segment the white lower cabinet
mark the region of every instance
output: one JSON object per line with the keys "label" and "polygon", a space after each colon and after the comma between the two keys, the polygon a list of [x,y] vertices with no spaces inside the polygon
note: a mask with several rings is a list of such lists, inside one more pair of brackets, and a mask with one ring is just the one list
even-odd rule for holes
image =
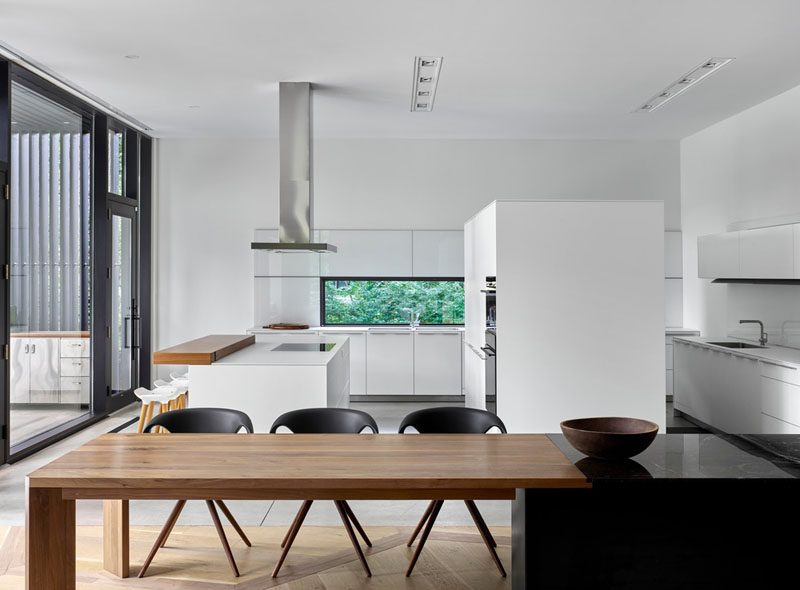
{"label": "white lower cabinet", "polygon": [[59,340],[55,338],[30,338],[30,403],[59,403]]}
{"label": "white lower cabinet", "polygon": [[11,403],[52,404],[64,403],[89,405],[91,390],[91,377],[90,338],[30,337],[15,335],[11,339],[10,353],[11,369]]}
{"label": "white lower cabinet", "polygon": [[366,332],[362,331],[332,330],[320,331],[320,335],[330,335],[345,336],[349,338],[350,344],[350,395],[363,395],[367,393],[366,382],[367,337]]}
{"label": "white lower cabinet", "polygon": [[433,394],[462,395],[462,368],[461,363],[462,353],[461,334],[457,332],[447,333],[417,330],[414,334],[414,393],[418,395],[423,394]]}
{"label": "white lower cabinet", "polygon": [[90,387],[91,379],[87,376],[82,377],[60,377],[60,402],[72,404],[88,404],[90,400]]}
{"label": "white lower cabinet", "polygon": [[396,332],[392,331],[375,330],[367,333],[366,387],[369,394],[388,395],[402,395],[414,393],[414,336],[409,330]]}
{"label": "white lower cabinet", "polygon": [[737,434],[800,434],[800,370],[776,365],[708,348],[674,341],[674,400],[675,408],[703,422],[728,433]]}

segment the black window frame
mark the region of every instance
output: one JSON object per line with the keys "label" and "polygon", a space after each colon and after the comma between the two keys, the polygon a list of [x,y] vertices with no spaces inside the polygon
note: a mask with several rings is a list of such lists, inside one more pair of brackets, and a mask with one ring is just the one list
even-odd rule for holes
{"label": "black window frame", "polygon": [[[106,386],[110,378],[106,370],[106,330],[107,318],[104,306],[108,238],[105,221],[108,203],[114,200],[137,205],[139,218],[139,313],[141,317],[140,354],[143,359],[149,359],[151,354],[150,325],[152,308],[151,289],[152,158],[153,154],[152,137],[119,121],[77,96],[43,78],[19,64],[0,58],[0,192],[9,181],[11,133],[11,81],[17,82],[54,101],[83,115],[83,131],[93,133],[90,172],[91,203],[90,208],[92,243],[91,267],[92,301],[92,405],[88,414],[65,423],[22,442],[12,450],[9,444],[10,396],[9,359],[0,359],[0,465],[20,460],[105,418],[110,412],[106,405]],[[109,192],[107,172],[108,162],[107,129],[125,131],[123,183],[123,196]],[[0,198],[4,205],[0,207],[0,264],[9,263],[8,201]],[[5,335],[3,345],[10,348],[10,332],[8,306],[10,281],[5,280],[0,299],[0,327]],[[139,364],[139,383],[150,383],[151,363],[147,360]]]}
{"label": "black window frame", "polygon": [[[388,323],[331,323],[326,321],[325,302],[325,283],[329,281],[392,281],[415,282],[460,282],[463,284],[465,281],[464,277],[420,277],[414,276],[408,277],[386,276],[320,276],[320,325],[334,327],[356,327],[409,326],[408,322]],[[442,323],[438,324],[426,323],[421,323],[420,326],[446,326],[461,327],[465,325],[464,323]]]}

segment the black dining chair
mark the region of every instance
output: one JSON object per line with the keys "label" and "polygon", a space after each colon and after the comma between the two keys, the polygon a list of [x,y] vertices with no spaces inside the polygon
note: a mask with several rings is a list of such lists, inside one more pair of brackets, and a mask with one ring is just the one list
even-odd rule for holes
{"label": "black dining chair", "polygon": [[[414,428],[421,434],[484,434],[495,426],[504,434],[508,431],[498,416],[485,410],[460,407],[437,407],[412,412],[404,418],[399,428],[399,433],[403,434],[408,428]],[[410,576],[444,502],[443,500],[432,500],[428,506],[407,544],[410,547],[424,526],[425,528],[405,576]],[[496,552],[497,544],[473,500],[464,500],[468,510],[502,576],[506,577],[506,572]]]}
{"label": "black dining chair", "polygon": [[[279,428],[284,427],[296,434],[359,434],[367,427],[375,434],[379,433],[376,421],[367,412],[343,408],[309,408],[287,412],[277,418],[270,429],[270,433],[276,433]],[[356,553],[368,577],[372,575],[362,550],[353,530],[354,525],[368,547],[372,546],[371,542],[346,500],[333,500]],[[304,500],[281,544],[283,551],[272,573],[274,579],[277,575],[314,500]]]}
{"label": "black dining chair", "polygon": [[[203,433],[207,434],[218,433],[236,433],[243,429],[248,433],[253,433],[252,421],[245,413],[234,409],[216,408],[192,408],[169,411],[158,415],[148,423],[143,432],[148,433],[158,425],[171,433]],[[214,504],[216,504],[248,547],[253,546],[225,504],[221,499],[206,499],[206,504],[234,575],[238,578],[239,572]],[[169,536],[187,500],[178,500],[169,517],[158,536],[138,575],[140,578],[144,576],[159,548],[164,547]]]}

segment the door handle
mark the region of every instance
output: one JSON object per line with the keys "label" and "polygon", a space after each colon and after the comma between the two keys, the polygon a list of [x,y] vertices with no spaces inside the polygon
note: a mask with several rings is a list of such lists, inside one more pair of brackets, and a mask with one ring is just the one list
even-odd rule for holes
{"label": "door handle", "polygon": [[36,346],[35,344],[31,344],[31,353],[34,354],[35,354],[36,350]]}
{"label": "door handle", "polygon": [[496,352],[492,349],[484,346],[479,348],[488,356],[496,356]]}
{"label": "door handle", "polygon": [[128,343],[128,321],[132,318],[129,316],[125,316],[123,319],[123,348],[126,349],[132,348]]}
{"label": "door handle", "polygon": [[30,345],[28,344],[26,344],[24,349],[24,353],[29,353],[30,347]]}
{"label": "door handle", "polygon": [[141,349],[140,319],[140,315],[133,315],[131,319],[132,319],[132,342],[131,347],[135,349]]}

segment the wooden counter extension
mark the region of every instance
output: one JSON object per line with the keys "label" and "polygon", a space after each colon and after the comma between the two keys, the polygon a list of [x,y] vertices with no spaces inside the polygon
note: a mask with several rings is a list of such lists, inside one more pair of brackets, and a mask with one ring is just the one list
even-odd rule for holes
{"label": "wooden counter extension", "polygon": [[153,363],[157,365],[161,364],[172,365],[209,365],[220,359],[255,343],[255,335],[209,335],[168,348],[153,353]]}

